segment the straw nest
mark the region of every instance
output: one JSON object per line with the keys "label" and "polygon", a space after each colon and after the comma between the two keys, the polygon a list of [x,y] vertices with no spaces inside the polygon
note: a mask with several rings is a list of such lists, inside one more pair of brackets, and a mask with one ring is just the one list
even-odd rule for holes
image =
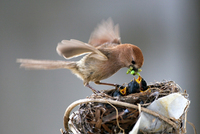
{"label": "straw nest", "polygon": [[[86,133],[90,134],[103,133],[127,133],[131,131],[138,119],[139,113],[142,111],[148,113],[169,124],[172,128],[172,133],[185,133],[186,131],[184,126],[185,122],[185,113],[179,120],[171,119],[167,118],[146,108],[148,106],[155,100],[164,96],[177,92],[182,93],[183,96],[188,97],[188,95],[182,91],[180,87],[173,81],[165,81],[163,82],[156,82],[147,86],[147,89],[138,93],[133,93],[126,95],[120,95],[113,97],[113,94],[119,89],[106,90],[101,92],[97,94],[93,94],[85,99],[79,100],[72,103],[66,110],[64,117],[64,123],[65,131],[60,130],[62,134],[75,133]],[[79,109],[75,112],[70,115],[71,110],[79,104]],[[140,131],[140,133],[144,133],[146,134],[149,132],[144,132]],[[165,128],[163,128],[163,133],[165,133]],[[126,83],[124,87],[128,87]]]}

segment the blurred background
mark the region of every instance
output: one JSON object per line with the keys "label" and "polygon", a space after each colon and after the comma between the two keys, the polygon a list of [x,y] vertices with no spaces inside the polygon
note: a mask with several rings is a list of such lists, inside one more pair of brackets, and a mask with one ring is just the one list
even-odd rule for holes
{"label": "blurred background", "polygon": [[[87,42],[91,33],[97,25],[104,19],[111,17],[115,24],[119,23],[121,38],[123,43],[131,43],[137,45],[142,49],[145,60],[141,74],[148,83],[157,81],[168,80],[173,80],[189,93],[191,102],[188,114],[188,121],[193,122],[196,127],[198,132],[200,132],[200,120],[199,116],[200,104],[199,90],[200,82],[200,73],[199,69],[200,61],[200,16],[199,1],[174,0],[134,1],[103,1],[94,1],[90,0],[80,1],[63,1],[48,0],[39,1],[29,0],[25,1],[1,0],[0,3],[0,103],[0,134],[23,134],[27,133],[32,134],[47,133],[60,134],[59,129],[63,127],[63,115],[67,106],[76,100],[84,98],[92,93],[90,89],[83,87],[83,82],[74,75],[68,70],[56,70],[44,71],[19,69],[19,63],[15,63],[17,58],[47,59],[52,60],[65,60],[56,53],[56,49],[57,43],[64,39],[76,39]],[[103,82],[108,82],[122,84],[131,80],[134,76],[126,74],[126,67],[107,79]],[[92,83],[91,85],[99,90],[104,89],[109,89],[112,87],[104,86],[97,86]],[[188,134],[192,134],[194,129],[187,123]],[[78,60],[81,58],[76,58],[73,60]]]}

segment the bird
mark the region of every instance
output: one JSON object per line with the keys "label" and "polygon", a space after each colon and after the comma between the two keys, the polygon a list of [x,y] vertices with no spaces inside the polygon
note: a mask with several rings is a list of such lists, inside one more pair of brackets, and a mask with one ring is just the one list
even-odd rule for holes
{"label": "bird", "polygon": [[146,91],[148,88],[146,81],[140,76],[136,79],[134,76],[134,79],[129,82],[128,85],[127,89],[128,89],[126,93],[126,95],[134,93],[138,93]]}
{"label": "bird", "polygon": [[[89,85],[90,82],[94,82],[96,84],[112,86],[119,86],[118,84],[106,83],[100,81],[110,77],[122,68],[126,67],[132,70],[137,73],[144,63],[144,59],[143,54],[141,50],[138,46],[128,43],[121,44],[121,41],[119,29],[119,25],[117,23],[115,26],[111,18],[108,19],[102,21],[94,30],[91,34],[88,43],[83,42],[75,39],[66,40],[62,40],[57,46],[56,50],[58,54],[69,61],[64,61],[56,60],[58,61],[46,60],[22,59],[17,59],[17,63],[21,63],[20,67],[28,69],[43,69],[47,70],[52,69],[68,69],[79,78],[83,80],[84,86],[88,87],[95,93],[100,93]],[[74,61],[68,60],[79,56],[84,56],[78,61]]]}
{"label": "bird", "polygon": [[130,80],[132,81],[128,83],[127,86],[119,86],[117,90],[115,90],[114,94],[113,92],[113,97],[118,96],[125,96],[130,94],[143,92],[147,90],[149,87],[148,87],[146,82],[140,75],[136,80],[135,76],[133,80]]}

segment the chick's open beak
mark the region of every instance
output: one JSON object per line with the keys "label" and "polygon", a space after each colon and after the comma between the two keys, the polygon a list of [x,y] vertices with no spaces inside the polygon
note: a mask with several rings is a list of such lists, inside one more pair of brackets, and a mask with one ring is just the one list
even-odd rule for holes
{"label": "chick's open beak", "polygon": [[142,79],[142,77],[140,76],[136,79],[134,76],[134,80],[139,84],[141,83]]}
{"label": "chick's open beak", "polygon": [[126,95],[126,92],[127,88],[125,86],[124,88],[119,90],[122,95]]}

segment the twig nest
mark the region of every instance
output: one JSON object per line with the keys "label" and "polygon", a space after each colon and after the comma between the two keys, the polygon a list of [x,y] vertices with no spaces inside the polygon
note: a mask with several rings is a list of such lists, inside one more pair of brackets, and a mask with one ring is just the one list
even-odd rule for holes
{"label": "twig nest", "polygon": [[[71,104],[67,109],[64,116],[64,120],[65,132],[61,132],[64,134],[71,133],[85,133],[89,134],[108,133],[127,133],[131,132],[134,134],[136,130],[142,133],[158,132],[163,133],[167,132],[174,133],[186,133],[186,127],[185,125],[187,109],[189,106],[189,99],[187,105],[184,109],[178,118],[172,116],[168,116],[161,113],[159,115],[159,110],[155,112],[154,109],[147,107],[152,107],[151,104],[161,98],[165,97],[174,93],[179,93],[183,98],[188,99],[188,95],[182,92],[181,88],[173,81],[157,82],[153,84],[146,86],[146,89],[144,91],[144,79],[143,82],[143,87],[140,80],[139,85],[139,93],[135,93],[123,94],[123,91],[121,95],[113,95],[117,92],[120,94],[121,89],[127,93],[130,89],[130,83],[124,85],[116,89],[102,91],[102,92],[97,94],[93,94],[85,99],[79,100]],[[140,124],[143,119],[144,122],[144,118],[138,118],[141,116],[141,111],[154,117],[150,119],[151,128],[143,125],[143,129]],[[156,120],[160,121],[161,125],[159,131],[158,131],[151,127],[153,123],[156,129]],[[79,109],[75,112],[70,115],[70,111],[79,104]],[[168,105],[162,107],[167,107]],[[136,126],[136,122],[137,124],[137,129]]]}

